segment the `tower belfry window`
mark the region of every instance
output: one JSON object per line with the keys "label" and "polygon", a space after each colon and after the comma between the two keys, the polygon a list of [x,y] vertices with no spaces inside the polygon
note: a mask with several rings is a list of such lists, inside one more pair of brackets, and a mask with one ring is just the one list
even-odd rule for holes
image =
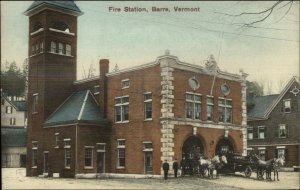
{"label": "tower belfry window", "polygon": [[59,48],[58,46],[59,50],[59,54],[63,54],[64,52],[64,47],[62,43],[60,43],[58,44]]}
{"label": "tower belfry window", "polygon": [[51,44],[51,53],[56,53],[56,43],[52,41]]}

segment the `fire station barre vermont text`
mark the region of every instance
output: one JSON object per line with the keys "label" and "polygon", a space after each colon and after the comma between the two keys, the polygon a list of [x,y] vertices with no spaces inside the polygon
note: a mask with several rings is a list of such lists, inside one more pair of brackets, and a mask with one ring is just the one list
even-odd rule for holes
{"label": "fire station barre vermont text", "polygon": [[128,7],[126,6],[122,8],[118,7],[109,6],[108,8],[109,12],[159,12],[157,13],[166,12],[176,12],[180,13],[191,12],[200,12],[200,7],[182,7],[174,6],[173,8],[165,7],[157,7],[153,6],[149,9],[150,8],[144,8],[135,6],[133,7]]}

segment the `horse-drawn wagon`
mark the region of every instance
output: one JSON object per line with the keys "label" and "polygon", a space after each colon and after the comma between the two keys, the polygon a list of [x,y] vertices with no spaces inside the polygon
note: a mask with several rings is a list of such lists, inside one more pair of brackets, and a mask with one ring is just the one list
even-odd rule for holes
{"label": "horse-drawn wagon", "polygon": [[250,177],[254,168],[256,167],[255,163],[251,155],[247,156],[242,156],[237,154],[231,153],[226,155],[227,159],[227,164],[222,167],[219,171],[219,172],[224,174],[233,173],[237,172],[244,173],[246,177]]}

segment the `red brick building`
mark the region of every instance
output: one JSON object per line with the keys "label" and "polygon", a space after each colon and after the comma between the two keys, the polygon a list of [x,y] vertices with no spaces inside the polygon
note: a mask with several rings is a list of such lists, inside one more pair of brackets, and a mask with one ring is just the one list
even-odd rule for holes
{"label": "red brick building", "polygon": [[115,174],[141,174],[160,175],[162,162],[167,159],[171,164],[174,159],[181,160],[183,156],[190,157],[196,152],[210,158],[219,152],[230,151],[246,154],[246,98],[245,73],[238,75],[220,71],[214,58],[210,57],[205,66],[194,65],[180,61],[177,57],[170,55],[167,50],[165,55],[157,58],[154,62],[118,71],[109,72],[109,60],[103,59],[99,62],[100,76],[93,78],[76,81],[76,53],[77,29],[77,16],[83,14],[73,1],[35,1],[25,13],[29,18],[29,57],[28,130],[28,143],[27,176],[43,175],[69,177],[76,177],[100,174],[104,175]]}

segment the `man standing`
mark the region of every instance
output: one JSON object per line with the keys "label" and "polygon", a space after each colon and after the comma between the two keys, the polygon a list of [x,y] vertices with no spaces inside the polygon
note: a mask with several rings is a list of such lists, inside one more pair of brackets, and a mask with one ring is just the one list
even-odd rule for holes
{"label": "man standing", "polygon": [[178,167],[178,163],[175,157],[173,164],[174,175],[176,179],[177,177]]}
{"label": "man standing", "polygon": [[164,163],[163,163],[164,177],[165,181],[168,177],[168,175],[169,165],[166,159]]}

